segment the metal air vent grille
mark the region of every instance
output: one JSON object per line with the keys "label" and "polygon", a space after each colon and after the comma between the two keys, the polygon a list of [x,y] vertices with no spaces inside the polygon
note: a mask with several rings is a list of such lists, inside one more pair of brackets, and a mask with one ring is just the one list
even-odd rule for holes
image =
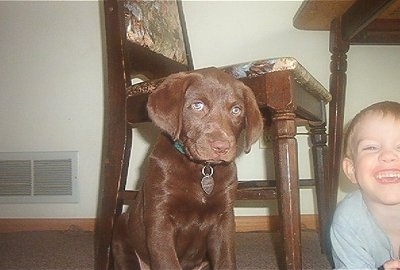
{"label": "metal air vent grille", "polygon": [[57,202],[61,203],[78,202],[77,156],[78,152],[24,152],[20,153],[0,153],[0,203],[29,203],[33,202],[44,203],[52,203]]}

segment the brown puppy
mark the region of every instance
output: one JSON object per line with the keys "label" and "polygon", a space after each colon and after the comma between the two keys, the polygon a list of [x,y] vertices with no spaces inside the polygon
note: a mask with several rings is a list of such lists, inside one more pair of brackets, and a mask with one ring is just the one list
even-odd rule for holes
{"label": "brown puppy", "polygon": [[238,153],[237,141],[243,130],[245,139],[244,146],[246,153],[262,133],[262,118],[251,89],[229,75],[215,68],[211,68],[189,73],[180,73],[169,76],[149,97],[147,108],[150,118],[163,132],[158,139],[150,156],[142,189],[128,212],[120,217],[115,227],[112,247],[116,269],[160,269],[164,270],[189,269],[236,269],[234,242],[235,225],[233,207],[237,185],[237,175],[234,160]]}

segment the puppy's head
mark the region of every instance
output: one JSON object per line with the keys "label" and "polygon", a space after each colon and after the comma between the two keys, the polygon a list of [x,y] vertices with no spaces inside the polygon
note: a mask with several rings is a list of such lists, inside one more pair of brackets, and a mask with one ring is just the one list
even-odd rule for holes
{"label": "puppy's head", "polygon": [[173,141],[178,141],[184,146],[186,154],[192,159],[198,161],[206,161],[212,163],[231,162],[237,156],[237,141],[242,131],[245,130],[245,151],[249,153],[251,145],[261,136],[263,125],[262,118],[253,93],[248,87],[228,74],[216,68],[210,68],[192,72],[177,73],[166,78],[162,84],[149,96],[147,107],[149,115],[153,122],[171,137]]}

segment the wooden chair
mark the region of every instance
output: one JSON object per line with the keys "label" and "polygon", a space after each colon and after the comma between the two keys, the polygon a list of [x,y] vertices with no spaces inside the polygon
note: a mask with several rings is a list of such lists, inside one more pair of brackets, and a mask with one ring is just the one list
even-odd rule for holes
{"label": "wooden chair", "polygon": [[[327,161],[325,105],[331,98],[329,93],[293,58],[276,58],[229,66],[220,68],[241,80],[253,89],[266,123],[271,129],[274,137],[273,150],[275,165],[276,186],[268,185],[269,181],[252,181],[240,182],[237,194],[238,200],[255,199],[277,199],[281,221],[284,259],[283,265],[287,269],[301,269],[299,186],[305,182],[299,181],[297,159],[296,126],[300,124],[309,126],[311,137],[315,180],[311,181],[316,187],[322,248],[326,250],[327,244],[327,191]],[[136,193],[125,189],[132,143],[132,128],[135,124],[148,121],[147,113],[145,108],[148,94],[170,73],[192,69],[190,59],[184,65],[148,51],[126,40],[126,23],[122,17],[123,1],[107,0],[104,4],[108,68],[108,87],[105,97],[105,122],[102,175],[99,196],[99,207],[96,225],[95,246],[95,269],[112,269],[113,262],[110,248],[114,220],[122,212],[122,206],[134,198]],[[131,85],[131,74],[143,74],[152,79],[139,84]]]}

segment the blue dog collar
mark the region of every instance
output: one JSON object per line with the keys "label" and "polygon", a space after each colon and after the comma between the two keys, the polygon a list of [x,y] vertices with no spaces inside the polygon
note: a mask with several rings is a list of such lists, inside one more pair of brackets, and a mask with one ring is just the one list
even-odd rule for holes
{"label": "blue dog collar", "polygon": [[180,140],[177,140],[174,142],[174,146],[180,153],[185,154],[186,154],[185,148],[183,144]]}

